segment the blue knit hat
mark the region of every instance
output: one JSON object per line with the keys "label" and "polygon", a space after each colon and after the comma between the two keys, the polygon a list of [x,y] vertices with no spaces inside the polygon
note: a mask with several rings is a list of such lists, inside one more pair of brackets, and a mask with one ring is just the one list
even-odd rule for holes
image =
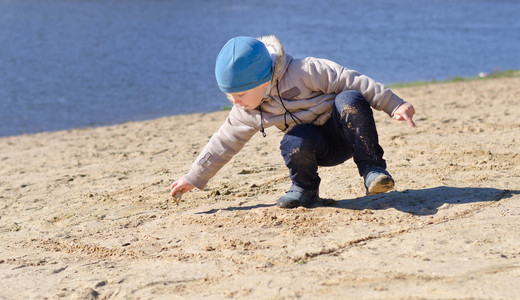
{"label": "blue knit hat", "polygon": [[226,43],[217,57],[215,71],[216,79],[220,90],[226,93],[232,93],[246,91],[269,81],[272,75],[271,67],[272,63],[269,52],[263,43],[256,39],[249,37],[240,36],[233,38]]}

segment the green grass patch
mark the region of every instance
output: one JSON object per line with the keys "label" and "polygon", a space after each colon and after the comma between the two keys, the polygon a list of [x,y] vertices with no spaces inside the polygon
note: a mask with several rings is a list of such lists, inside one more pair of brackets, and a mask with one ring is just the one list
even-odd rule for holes
{"label": "green grass patch", "polygon": [[447,80],[443,80],[439,81],[435,80],[429,81],[417,81],[405,83],[397,83],[388,85],[389,88],[401,88],[421,86],[429,84],[443,83],[458,82],[481,80],[493,79],[502,78],[507,78],[520,77],[520,70],[507,70],[503,71],[495,72],[488,74],[483,74],[482,76],[474,77],[469,77],[467,78],[458,76]]}

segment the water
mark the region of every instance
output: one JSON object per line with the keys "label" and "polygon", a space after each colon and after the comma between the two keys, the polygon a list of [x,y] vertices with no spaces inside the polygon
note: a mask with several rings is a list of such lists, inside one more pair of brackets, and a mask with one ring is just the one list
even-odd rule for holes
{"label": "water", "polygon": [[229,104],[216,85],[214,77],[214,62],[219,50],[229,38],[239,35],[257,36],[272,33],[278,36],[287,52],[296,57],[311,56],[329,58],[386,84],[419,80],[442,80],[457,76],[474,76],[479,72],[520,68],[520,1],[464,0],[353,0],[347,1],[295,0],[274,1],[268,0],[225,0],[221,1],[185,0],[45,0],[0,0],[0,136],[120,123],[125,121],[149,119],[170,115],[220,110]]}

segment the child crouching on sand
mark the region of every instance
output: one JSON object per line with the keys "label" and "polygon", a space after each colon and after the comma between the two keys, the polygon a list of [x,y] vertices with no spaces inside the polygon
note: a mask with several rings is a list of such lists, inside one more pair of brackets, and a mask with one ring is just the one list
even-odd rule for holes
{"label": "child crouching on sand", "polygon": [[275,203],[282,208],[294,208],[300,206],[311,206],[320,199],[318,193],[320,181],[318,166],[334,166],[353,158],[369,195],[384,193],[394,188],[394,181],[387,171],[373,116],[372,109],[381,110],[398,120],[405,120],[415,128],[412,118],[415,113],[414,107],[400,98],[383,85],[367,77],[328,60],[311,57],[296,59],[285,53],[278,39],[271,35],[256,39],[249,37],[236,37],[226,43],[217,57],[215,71],[218,86],[234,104],[225,122],[213,136],[194,162],[189,173],[171,184],[171,196],[180,191],[184,194],[196,187],[202,190],[209,180],[259,131],[265,136],[264,128],[275,126],[286,133],[281,142],[281,153],[289,170],[292,187]]}

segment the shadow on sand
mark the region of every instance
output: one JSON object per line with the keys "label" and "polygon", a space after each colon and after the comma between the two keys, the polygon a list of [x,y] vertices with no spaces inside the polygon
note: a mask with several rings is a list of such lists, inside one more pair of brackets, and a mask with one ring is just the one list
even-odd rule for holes
{"label": "shadow on sand", "polygon": [[[313,207],[332,207],[351,210],[362,210],[366,209],[377,210],[382,210],[390,208],[415,215],[432,215],[437,213],[439,207],[445,204],[462,204],[491,201],[497,201],[511,197],[516,194],[520,194],[520,191],[503,190],[494,188],[456,187],[442,186],[427,189],[396,191],[378,195],[361,197],[353,199],[336,200],[332,199],[322,199]],[[245,206],[235,206],[219,209],[213,209],[196,213],[197,214],[213,214],[221,210],[226,211],[240,211],[271,207],[276,204],[260,204]]]}
{"label": "shadow on sand", "polygon": [[491,201],[497,201],[511,197],[515,194],[520,194],[520,191],[514,191],[497,189],[493,188],[457,187],[442,186],[427,189],[396,191],[378,195],[349,199],[335,201],[330,199],[323,199],[323,206],[331,206],[339,208],[354,210],[362,210],[366,209],[381,210],[392,208],[404,212],[416,215],[432,215],[437,213],[439,207],[445,204],[462,204]]}

